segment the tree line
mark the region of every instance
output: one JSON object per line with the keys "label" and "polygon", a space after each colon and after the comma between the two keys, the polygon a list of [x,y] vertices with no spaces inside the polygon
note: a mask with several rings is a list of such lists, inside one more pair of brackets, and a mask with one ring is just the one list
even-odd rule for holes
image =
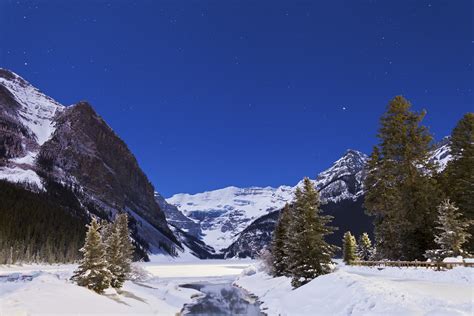
{"label": "tree line", "polygon": [[25,184],[14,184],[0,179],[0,264],[11,264],[25,262],[48,263],[61,262],[59,263],[74,262],[80,258],[79,249],[84,239],[85,233],[85,225],[88,219],[82,210],[76,198],[65,188],[59,185],[55,186],[48,186],[48,191],[42,191],[32,187],[25,189]]}
{"label": "tree line", "polygon": [[[360,235],[359,244],[350,232],[344,233],[343,246],[343,260],[348,263],[357,260],[381,259],[396,260],[441,260],[449,256],[468,256],[473,252],[472,226],[474,219],[474,113],[466,113],[453,130],[449,144],[451,159],[444,169],[434,164],[429,155],[433,148],[433,138],[427,127],[422,124],[426,112],[412,111],[410,102],[400,95],[389,102],[386,112],[381,116],[378,134],[379,143],[374,147],[366,167],[367,175],[365,182],[365,206],[367,214],[374,216],[374,231],[375,239],[373,245],[367,233]],[[280,214],[266,258],[273,276],[287,276],[292,278],[292,285],[298,287],[316,277],[332,270],[331,259],[337,247],[326,242],[325,237],[337,228],[329,226],[332,217],[321,214],[319,196],[310,180],[305,178],[303,188],[296,191],[293,203],[284,207]]]}

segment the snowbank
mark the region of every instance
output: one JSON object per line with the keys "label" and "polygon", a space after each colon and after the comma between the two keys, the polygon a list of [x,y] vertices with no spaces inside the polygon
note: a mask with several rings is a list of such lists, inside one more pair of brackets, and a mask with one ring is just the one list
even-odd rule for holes
{"label": "snowbank", "polygon": [[341,265],[334,273],[319,277],[306,285],[294,290],[290,287],[290,279],[285,277],[273,278],[264,272],[260,271],[252,275],[242,275],[236,280],[235,284],[258,296],[263,303],[262,308],[270,315],[408,315],[471,315],[473,308],[473,282],[473,270],[468,268],[458,268],[444,272],[440,272],[423,269],[405,268],[388,268],[381,270],[364,267],[350,267]]}
{"label": "snowbank", "polygon": [[[122,314],[163,315],[176,315],[182,309],[183,305],[192,301],[191,297],[199,292],[192,289],[181,288],[177,282],[165,281],[154,278],[143,282],[125,282],[123,289],[116,291],[109,288],[104,295],[99,295],[92,291],[74,284],[68,280],[73,271],[72,266],[51,266],[39,267],[41,271],[31,271],[27,270],[34,267],[5,267],[0,267],[0,314],[5,315],[72,314],[76,315],[95,314],[118,315]],[[55,267],[59,268],[57,272],[53,271]],[[22,272],[10,272],[17,269]]]}

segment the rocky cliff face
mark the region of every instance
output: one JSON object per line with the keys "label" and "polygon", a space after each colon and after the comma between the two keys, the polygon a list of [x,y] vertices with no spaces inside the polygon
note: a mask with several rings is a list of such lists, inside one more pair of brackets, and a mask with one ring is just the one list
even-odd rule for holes
{"label": "rocky cliff face", "polygon": [[28,182],[36,184],[39,189],[43,189],[44,179],[64,184],[73,188],[84,205],[92,206],[97,215],[110,219],[118,212],[126,211],[130,216],[133,228],[136,233],[136,239],[152,252],[169,251],[175,246],[180,248],[179,243],[167,224],[165,216],[155,200],[153,187],[139,166],[135,158],[126,145],[86,101],[66,108],[45,95],[15,74],[1,69],[0,74],[0,160],[0,178],[15,182]]}
{"label": "rocky cliff face", "polygon": [[190,235],[196,238],[200,239],[202,235],[202,231],[200,223],[196,220],[194,220],[186,216],[174,205],[170,204],[157,192],[155,192],[155,199],[158,204],[165,214],[167,220],[169,224]]}

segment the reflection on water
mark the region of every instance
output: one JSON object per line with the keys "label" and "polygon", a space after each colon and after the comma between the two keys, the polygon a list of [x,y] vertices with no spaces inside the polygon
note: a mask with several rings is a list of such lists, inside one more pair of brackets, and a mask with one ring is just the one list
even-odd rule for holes
{"label": "reflection on water", "polygon": [[246,294],[242,289],[235,287],[230,283],[196,283],[192,284],[181,285],[183,287],[195,289],[205,294],[204,296],[198,299],[196,303],[185,305],[183,312],[184,315],[241,315],[260,316],[265,314],[260,312],[259,304],[251,297]]}

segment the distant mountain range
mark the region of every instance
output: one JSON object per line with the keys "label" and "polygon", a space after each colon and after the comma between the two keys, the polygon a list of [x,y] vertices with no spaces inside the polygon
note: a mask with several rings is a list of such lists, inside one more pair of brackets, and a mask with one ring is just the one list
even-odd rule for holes
{"label": "distant mountain range", "polygon": [[[188,194],[176,194],[168,199],[160,201],[169,223],[200,239],[224,257],[255,257],[261,249],[269,243],[281,208],[292,201],[295,189],[301,186],[302,181],[294,186],[237,188],[231,187],[192,195]],[[365,169],[368,158],[365,154],[355,150],[349,150],[328,169],[322,172],[312,181],[320,193],[322,202],[322,208],[325,213],[334,216],[333,225],[339,228],[334,234],[327,238],[331,242],[340,245],[343,233],[348,230],[358,235],[364,232],[372,233],[373,227],[371,218],[366,215],[363,208]],[[438,164],[438,169],[442,170],[450,159],[449,148],[449,139],[446,138],[435,147],[429,159],[433,162]]]}

